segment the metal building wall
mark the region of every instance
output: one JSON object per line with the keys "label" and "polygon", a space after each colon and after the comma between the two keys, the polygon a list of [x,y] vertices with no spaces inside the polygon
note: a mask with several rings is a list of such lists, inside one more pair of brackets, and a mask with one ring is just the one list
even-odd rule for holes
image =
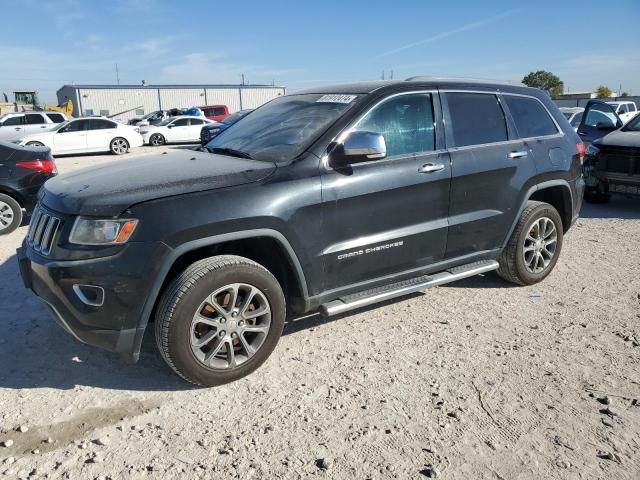
{"label": "metal building wall", "polygon": [[240,97],[238,88],[208,88],[206,91],[206,95],[207,105],[226,105],[231,113],[240,110]]}
{"label": "metal building wall", "polygon": [[241,90],[241,103],[242,109],[249,109],[256,108],[269,101],[277,97],[285,94],[285,89],[280,87],[268,88],[259,88],[243,87]]}
{"label": "metal building wall", "polygon": [[[146,89],[142,88],[139,89],[80,89],[79,92],[83,114],[86,115],[88,110],[93,110],[93,115],[100,115],[100,110],[107,110],[111,115],[128,110],[142,108],[145,114],[158,109],[158,94],[157,89],[153,88]],[[136,111],[135,110],[119,115],[115,118],[125,121],[136,116]]]}
{"label": "metal building wall", "polygon": [[163,88],[159,88],[162,109],[181,108],[188,108],[194,106],[201,106],[205,105],[205,92],[203,88],[177,88],[173,89]]}

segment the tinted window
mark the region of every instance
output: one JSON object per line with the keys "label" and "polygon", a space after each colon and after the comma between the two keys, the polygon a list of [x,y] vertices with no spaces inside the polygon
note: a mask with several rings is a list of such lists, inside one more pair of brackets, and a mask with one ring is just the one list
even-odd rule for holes
{"label": "tinted window", "polygon": [[11,126],[22,125],[24,122],[24,116],[17,116],[15,117],[11,117],[4,121],[3,125],[6,126]]}
{"label": "tinted window", "polygon": [[201,125],[205,123],[203,120],[195,119],[191,119],[190,122],[191,125]]}
{"label": "tinted window", "polygon": [[225,109],[221,107],[217,108],[214,108],[213,111],[213,116],[216,116],[225,115]]}
{"label": "tinted window", "polygon": [[46,123],[44,117],[40,114],[27,114],[26,117],[26,123],[30,125],[38,124],[42,124]]}
{"label": "tinted window", "polygon": [[109,129],[116,128],[117,125],[115,123],[105,120],[100,119],[96,119],[94,120],[89,120],[89,125],[88,129],[91,130]]}
{"label": "tinted window", "polygon": [[447,93],[446,97],[450,113],[455,146],[460,147],[470,145],[483,144],[504,141],[508,139],[505,117],[501,107],[495,95],[470,93]]}
{"label": "tinted window", "polygon": [[509,109],[520,137],[526,138],[557,134],[558,131],[553,121],[544,107],[538,100],[531,98],[509,95],[504,95],[503,97]]}
{"label": "tinted window", "polygon": [[375,107],[366,117],[359,121],[353,130],[375,132],[384,135],[387,148],[387,156],[410,154],[434,150],[435,141],[434,136],[434,119],[430,94],[412,94],[396,96]]}
{"label": "tinted window", "polygon": [[75,132],[84,130],[88,129],[86,127],[89,121],[90,120],[78,120],[69,123],[62,129],[60,131],[65,133],[70,132]]}
{"label": "tinted window", "polygon": [[189,119],[179,119],[173,122],[173,126],[188,126],[189,124]]}
{"label": "tinted window", "polygon": [[637,108],[635,104],[629,104],[628,107],[629,112],[636,112],[637,110]]}
{"label": "tinted window", "polygon": [[617,120],[613,112],[611,107],[605,104],[598,104],[596,103],[591,106],[588,111],[584,122],[586,126],[597,127],[597,123],[604,123],[608,125],[616,125]]}
{"label": "tinted window", "polygon": [[62,123],[66,120],[64,118],[61,114],[55,113],[49,113],[47,114],[46,114],[50,120],[54,123]]}

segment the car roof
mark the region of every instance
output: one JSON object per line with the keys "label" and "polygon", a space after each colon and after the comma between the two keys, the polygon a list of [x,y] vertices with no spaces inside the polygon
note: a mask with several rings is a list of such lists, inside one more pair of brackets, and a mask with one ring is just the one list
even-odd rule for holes
{"label": "car roof", "polygon": [[411,86],[418,88],[467,88],[471,87],[475,88],[484,87],[488,89],[517,93],[527,93],[531,94],[532,91],[540,92],[540,90],[528,87],[520,83],[468,78],[437,77],[429,76],[420,76],[418,77],[411,77],[405,80],[387,80],[353,83],[338,84],[314,87],[296,92],[293,94],[326,94],[333,93],[356,94],[369,94],[381,90],[393,90],[401,88],[411,88]]}
{"label": "car roof", "polygon": [[170,118],[171,121],[179,119],[191,119],[208,120],[207,118],[202,116],[186,115],[179,115]]}
{"label": "car roof", "polygon": [[584,107],[559,107],[559,110],[563,112],[569,112],[576,113],[584,111]]}

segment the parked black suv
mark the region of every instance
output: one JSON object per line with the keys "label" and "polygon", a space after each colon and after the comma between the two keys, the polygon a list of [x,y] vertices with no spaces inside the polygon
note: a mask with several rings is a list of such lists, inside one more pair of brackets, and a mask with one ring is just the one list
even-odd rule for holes
{"label": "parked black suv", "polygon": [[415,78],[399,81],[338,85],[281,97],[269,102],[207,144],[205,152],[176,150],[61,176],[46,183],[36,214],[48,235],[32,228],[18,253],[24,283],[48,304],[62,326],[81,341],[137,359],[146,324],[153,318],[158,347],[166,362],[185,379],[199,385],[218,385],[243,377],[262,364],[277,345],[287,314],[291,317],[315,310],[330,315],[495,269],[506,280],[523,285],[539,282],[551,272],[559,257],[564,234],[578,217],[584,185],[581,173],[583,144],[546,93],[527,87],[478,82]]}

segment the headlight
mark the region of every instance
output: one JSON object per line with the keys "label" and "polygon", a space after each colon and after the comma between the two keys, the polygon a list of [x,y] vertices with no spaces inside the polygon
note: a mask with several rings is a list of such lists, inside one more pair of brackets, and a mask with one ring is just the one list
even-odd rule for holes
{"label": "headlight", "polygon": [[138,222],[136,219],[111,220],[100,220],[78,217],[75,222],[69,238],[70,243],[85,245],[98,245],[123,244],[128,241],[136,229]]}
{"label": "headlight", "polygon": [[596,156],[600,151],[592,142],[586,149],[586,154],[592,156]]}

